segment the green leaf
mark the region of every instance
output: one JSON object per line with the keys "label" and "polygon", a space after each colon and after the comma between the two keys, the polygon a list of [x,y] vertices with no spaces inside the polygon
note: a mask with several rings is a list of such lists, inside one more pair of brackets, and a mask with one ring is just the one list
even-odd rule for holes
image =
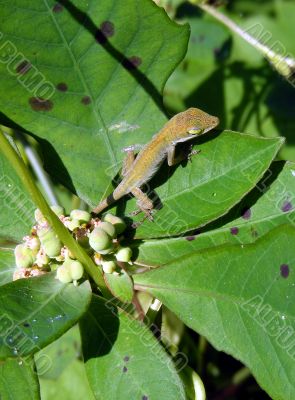
{"label": "green leaf", "polygon": [[113,295],[120,300],[125,303],[131,303],[133,296],[134,292],[133,287],[133,283],[131,278],[126,272],[122,270],[122,272],[118,275],[105,273],[104,276],[105,281],[107,286]]}
{"label": "green leaf", "polygon": [[[179,167],[174,170],[163,167],[155,181],[151,183],[151,189],[156,185],[156,192],[163,204],[163,208],[155,212],[153,222],[145,221],[136,232],[136,238],[148,238],[175,235],[192,230],[204,225],[226,213],[232,207],[247,193],[252,189],[267,169],[282,144],[283,139],[266,139],[229,131],[225,131],[217,136],[210,137],[210,132],[206,137],[202,138],[197,148],[201,152],[192,158],[192,162],[183,167]],[[129,201],[126,212],[136,209],[135,201]],[[134,220],[141,220],[141,216]],[[172,173],[168,182],[165,182]],[[158,181],[163,183],[157,186]]]}
{"label": "green leaf", "polygon": [[0,286],[12,281],[13,273],[16,267],[15,266],[15,259],[13,249],[0,247]]}
{"label": "green leaf", "polygon": [[16,241],[20,241],[22,237],[29,233],[32,223],[32,217],[34,212],[35,206],[28,193],[24,188],[23,184],[18,176],[7,160],[4,155],[0,151],[0,205],[1,203],[0,212],[0,237],[7,239],[11,239]]}
{"label": "green leaf", "polygon": [[59,338],[53,342],[34,355],[35,359],[36,368],[38,373],[43,379],[48,380],[57,380],[63,372],[72,362],[80,357],[81,352],[80,335],[78,325],[75,325]]}
{"label": "green leaf", "polygon": [[50,273],[42,276],[28,279],[21,279],[5,285],[0,288],[0,303],[1,325],[0,352],[0,359],[4,359],[8,357],[14,357],[23,356],[34,353],[53,341],[60,336],[76,323],[79,318],[84,314],[88,306],[91,296],[90,284],[86,281],[77,287],[72,284],[63,284],[55,279],[55,273]]}
{"label": "green leaf", "polygon": [[1,400],[15,400],[19,399],[32,400],[40,400],[38,378],[36,373],[34,369],[34,364],[33,360],[29,358],[26,358],[22,360],[8,360],[0,363],[0,394]]}
{"label": "green leaf", "polygon": [[217,349],[228,353],[240,360],[249,367],[260,385],[275,400],[292,400],[295,395],[294,381],[295,377],[294,351],[295,307],[294,296],[295,274],[295,227],[286,225],[275,229],[254,243],[247,245],[231,245],[202,250],[195,254],[178,259],[164,267],[133,277],[137,289],[146,290],[159,299],[190,327],[206,337]]}
{"label": "green leaf", "polygon": [[[157,240],[147,240],[139,244],[138,253],[136,261],[142,263],[150,265],[162,265],[172,261],[176,258],[195,253],[201,249],[207,248],[227,243],[238,243],[242,244],[251,243],[277,226],[288,223],[293,222],[295,218],[295,205],[294,201],[295,193],[295,163],[274,162],[266,172],[263,178],[249,194],[235,207],[226,215],[208,226],[205,231],[194,235],[189,235],[177,238]],[[134,246],[138,246],[136,242]]]}
{"label": "green leaf", "polygon": [[94,400],[86,375],[84,365],[82,361],[75,360],[70,364],[56,380],[40,379],[40,388],[41,396],[42,400],[50,400],[57,399],[61,398],[61,393],[63,400]]}
{"label": "green leaf", "polygon": [[82,345],[88,378],[96,399],[112,400],[117,399],[119,393],[120,400],[141,399],[159,399],[164,400],[179,399],[185,399],[184,389],[172,362],[159,343],[146,326],[130,317],[122,311],[118,310],[111,302],[106,302],[101,298],[93,296],[91,305],[86,315],[81,319],[80,324],[82,340]]}
{"label": "green leaf", "polygon": [[[115,0],[61,2],[64,7],[51,0],[40,2],[31,0],[18,8],[14,3],[6,2],[1,5],[0,30],[3,34],[0,38],[0,91],[10,96],[1,96],[0,109],[10,120],[38,137],[42,146],[47,170],[57,179],[92,205],[98,203],[109,183],[119,169],[123,155],[122,148],[133,144],[145,143],[166,121],[162,105],[162,91],[166,80],[185,54],[189,32],[188,25],[180,26],[171,21],[163,10],[159,8],[150,0],[142,0],[139,5],[136,0],[126,0],[120,3]],[[44,97],[45,102],[37,101],[38,96]],[[37,77],[33,83],[34,72]]]}
{"label": "green leaf", "polygon": [[76,325],[56,340],[50,344],[39,352],[35,354],[35,361],[38,375],[40,378],[40,390],[42,400],[47,400],[58,399],[61,393],[64,400],[81,400],[85,399],[90,400],[94,399],[87,379],[83,360],[81,358],[81,343],[78,325]]}

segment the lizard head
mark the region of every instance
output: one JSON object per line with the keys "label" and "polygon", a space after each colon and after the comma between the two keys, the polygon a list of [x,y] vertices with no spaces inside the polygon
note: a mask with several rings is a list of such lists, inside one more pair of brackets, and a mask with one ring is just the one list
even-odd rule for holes
{"label": "lizard head", "polygon": [[198,136],[203,134],[214,128],[219,124],[219,120],[217,117],[209,115],[209,114],[199,109],[195,108],[190,108],[183,112],[181,116],[183,119],[183,126],[185,127],[187,135],[190,137]]}

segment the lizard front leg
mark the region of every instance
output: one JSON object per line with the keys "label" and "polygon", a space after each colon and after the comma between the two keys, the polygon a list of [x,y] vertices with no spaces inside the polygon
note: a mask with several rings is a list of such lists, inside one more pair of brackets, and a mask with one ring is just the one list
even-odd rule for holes
{"label": "lizard front leg", "polygon": [[199,153],[201,151],[199,150],[191,150],[191,145],[188,152],[184,152],[180,153],[176,158],[175,154],[176,144],[172,144],[174,145],[170,145],[168,149],[167,156],[168,165],[171,166],[175,165],[181,162],[181,161],[189,159],[190,161],[191,156]]}

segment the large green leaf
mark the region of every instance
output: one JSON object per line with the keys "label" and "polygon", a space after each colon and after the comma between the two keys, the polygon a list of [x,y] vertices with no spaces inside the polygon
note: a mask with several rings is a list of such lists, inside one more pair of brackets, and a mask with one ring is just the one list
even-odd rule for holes
{"label": "large green leaf", "polygon": [[[66,333],[34,355],[35,359],[36,368],[38,373],[44,380],[53,381],[58,379],[58,378],[63,372],[72,362],[80,357],[81,352],[80,335],[78,325],[75,325],[73,328],[69,329]],[[49,360],[47,368],[44,368],[45,361]]]}
{"label": "large green leaf", "polygon": [[[252,191],[228,214],[208,226],[204,232],[177,238],[157,240],[147,240],[139,244],[137,258],[137,262],[152,265],[162,265],[182,256],[195,253],[201,249],[219,245],[226,243],[239,243],[243,244],[250,243],[254,241],[275,227],[284,224],[294,221],[295,217],[295,205],[294,201],[295,193],[295,163],[274,162],[267,171],[265,175]],[[139,243],[134,243],[136,248]]]}
{"label": "large green leaf", "polygon": [[34,369],[34,364],[33,359],[27,358],[22,360],[7,360],[0,363],[0,396],[1,400],[16,400],[20,399],[31,400],[40,400],[39,389],[39,385],[37,375]]}
{"label": "large green leaf", "polygon": [[[0,30],[3,34],[0,38],[0,90],[8,95],[0,97],[0,110],[11,120],[40,138],[48,171],[92,205],[96,204],[119,169],[118,163],[123,158],[122,148],[133,144],[144,143],[167,121],[162,109],[161,94],[165,81],[185,54],[189,31],[188,26],[179,26],[171,21],[163,10],[159,8],[150,0],[117,2],[116,0],[86,1],[75,0],[71,2],[65,0],[57,4],[52,0],[30,0],[25,2],[11,2],[1,1]],[[33,82],[33,76],[40,71],[39,82]],[[38,101],[37,96],[45,98],[45,102]],[[45,88],[48,96],[54,91],[53,95],[46,100]],[[20,51],[24,56],[14,56]]]}
{"label": "large green leaf", "polygon": [[40,384],[41,400],[51,400],[60,397],[61,392],[64,400],[94,400],[87,378],[84,365],[81,355],[81,343],[78,325],[76,325],[60,337],[39,352],[35,354],[35,361]]}
{"label": "large green leaf", "polygon": [[28,233],[32,224],[32,220],[35,207],[27,192],[26,192],[20,179],[11,167],[2,153],[0,151],[0,229],[0,237],[20,241],[22,237]]}
{"label": "large green leaf", "polygon": [[5,285],[0,288],[0,303],[1,325],[0,352],[0,359],[22,356],[36,352],[60,336],[72,326],[85,312],[91,298],[91,292],[88,280],[77,287],[72,284],[63,284],[59,281],[55,279],[55,273],[50,273],[42,276],[28,279],[21,279]]}
{"label": "large green leaf", "polygon": [[80,322],[83,352],[88,378],[96,399],[111,400],[115,399],[126,400],[134,399],[151,400],[170,400],[175,399],[180,400],[185,399],[184,390],[180,379],[176,372],[174,365],[159,343],[152,334],[147,326],[133,319],[123,312],[118,310],[114,305],[94,295],[88,311]]}
{"label": "large green leaf", "polygon": [[82,361],[74,360],[63,372],[56,380],[40,379],[40,384],[41,400],[50,400],[57,399],[61,398],[62,393],[62,400],[94,400],[94,397],[90,388],[87,378],[84,365]]}
{"label": "large green leaf", "polygon": [[16,267],[15,264],[15,260],[14,253],[13,249],[9,248],[4,248],[0,247],[0,286],[12,281],[13,273]]}
{"label": "large green leaf", "polygon": [[[173,170],[163,167],[151,185],[151,189],[156,185],[156,192],[163,204],[162,208],[154,213],[154,222],[146,221],[137,229],[136,238],[148,238],[174,235],[200,227],[224,214],[240,200],[245,194],[251,190],[267,169],[282,144],[282,139],[266,139],[229,131],[225,131],[217,136],[209,133],[206,138],[202,138],[197,147],[201,152],[193,157],[192,161],[182,168],[181,166]],[[128,201],[127,212],[136,209],[135,201]],[[143,217],[137,216],[136,220]]]}
{"label": "large green leaf", "polygon": [[198,253],[178,259],[162,268],[134,276],[135,283],[140,290],[146,290],[158,298],[190,327],[206,337],[217,349],[222,350],[239,359],[249,367],[261,386],[276,400],[292,400],[295,396],[294,330],[295,326],[295,307],[294,296],[295,274],[295,227],[287,225],[275,229],[254,243],[247,245],[231,245],[202,250]]}

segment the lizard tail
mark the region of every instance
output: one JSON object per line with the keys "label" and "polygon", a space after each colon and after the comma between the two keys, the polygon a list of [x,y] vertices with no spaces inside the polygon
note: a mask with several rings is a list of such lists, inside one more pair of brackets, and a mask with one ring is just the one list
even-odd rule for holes
{"label": "lizard tail", "polygon": [[111,194],[96,206],[93,210],[93,212],[97,214],[101,213],[101,212],[115,201],[113,194],[113,193]]}

